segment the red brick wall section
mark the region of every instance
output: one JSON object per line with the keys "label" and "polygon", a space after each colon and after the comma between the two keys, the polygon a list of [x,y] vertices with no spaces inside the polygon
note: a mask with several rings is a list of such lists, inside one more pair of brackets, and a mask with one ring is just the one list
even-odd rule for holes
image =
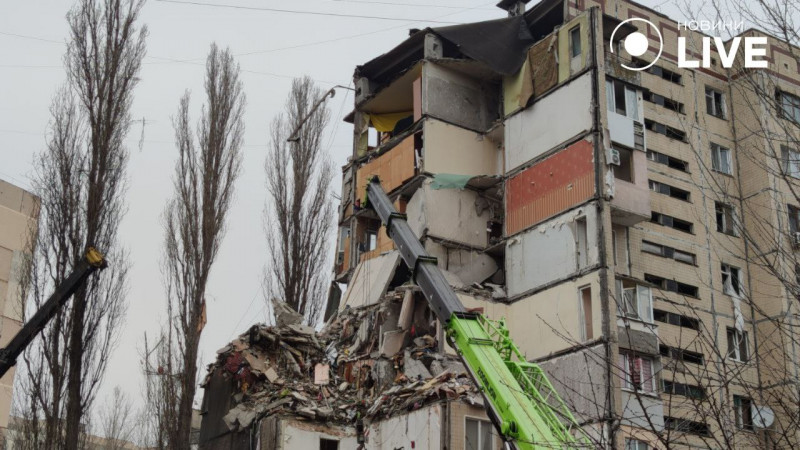
{"label": "red brick wall section", "polygon": [[506,181],[506,191],[505,195],[506,205],[506,235],[510,235],[540,222],[590,198],[595,193],[595,186],[593,158],[593,147],[591,141],[581,140],[528,168]]}

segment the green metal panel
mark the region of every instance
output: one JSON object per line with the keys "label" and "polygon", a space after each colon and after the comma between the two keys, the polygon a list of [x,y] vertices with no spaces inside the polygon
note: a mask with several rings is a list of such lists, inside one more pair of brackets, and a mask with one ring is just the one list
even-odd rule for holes
{"label": "green metal panel", "polygon": [[[577,448],[589,446],[571,413],[551,385],[543,371],[536,364],[527,363],[509,337],[503,321],[494,323],[479,315],[454,315],[448,323],[448,337],[461,356],[490,403],[502,435],[522,450],[548,448]],[[578,434],[579,438],[574,437],[573,433]]]}

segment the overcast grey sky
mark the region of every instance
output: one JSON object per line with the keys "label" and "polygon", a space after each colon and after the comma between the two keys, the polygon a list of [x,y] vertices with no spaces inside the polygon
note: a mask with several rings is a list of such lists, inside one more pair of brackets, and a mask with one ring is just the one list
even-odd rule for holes
{"label": "overcast grey sky", "polygon": [[[127,142],[130,149],[128,207],[120,235],[132,258],[126,327],[112,359],[98,400],[100,405],[116,384],[137,400],[143,382],[138,360],[144,332],[155,333],[165,314],[165,300],[159,268],[160,248],[163,239],[160,216],[171,189],[170,179],[176,156],[170,120],[185,89],[192,91],[195,116],[202,100],[203,63],[211,41],[231,48],[241,65],[247,105],[243,172],[236,186],[237,196],[228,220],[228,230],[208,285],[208,321],[201,340],[201,367],[213,361],[216,350],[256,322],[263,321],[265,312],[260,283],[266,251],[262,219],[266,196],[263,168],[266,150],[268,124],[281,109],[293,78],[308,74],[324,88],[350,84],[355,66],[383,53],[407,37],[408,29],[434,25],[433,21],[460,23],[505,17],[505,12],[493,6],[497,0],[198,0],[194,3],[215,3],[238,7],[219,7],[149,0],[140,20],[149,27],[148,48],[132,111],[133,118],[145,121],[134,124]],[[44,147],[50,98],[66,78],[61,64],[68,32],[64,17],[72,1],[5,1],[0,7],[0,178],[29,189],[33,155]],[[340,89],[329,103],[333,117],[325,143],[337,166],[343,165],[351,150],[352,127],[341,120],[353,107],[352,93]],[[385,17],[393,20],[344,17],[317,13]],[[644,5],[668,8],[664,1],[641,1]],[[306,14],[262,10],[265,8],[301,11]],[[673,14],[673,7],[663,12]]]}

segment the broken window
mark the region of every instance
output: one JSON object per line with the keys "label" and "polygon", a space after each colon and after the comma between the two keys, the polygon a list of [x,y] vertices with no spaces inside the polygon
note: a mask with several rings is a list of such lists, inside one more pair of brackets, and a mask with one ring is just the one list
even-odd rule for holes
{"label": "broken window", "polygon": [[656,212],[652,212],[650,222],[655,223],[681,231],[691,234],[693,233],[693,223],[664,214]]}
{"label": "broken window", "polygon": [[667,165],[668,167],[688,173],[688,162],[667,155],[656,151],[651,150],[647,150],[647,158],[652,161],[662,164]]}
{"label": "broken window", "polygon": [[720,91],[706,86],[705,90],[707,113],[719,118],[725,119],[725,103],[724,94]]}
{"label": "broken window", "polygon": [[640,67],[651,66],[644,71],[676,84],[681,85],[682,83],[682,76],[677,73],[661,67],[656,65],[651,62],[643,60],[639,58],[633,58],[633,62],[636,67]]}
{"label": "broken window", "polygon": [[588,264],[588,240],[587,221],[586,217],[582,217],[576,220],[576,240],[577,262],[577,269],[585,268]]}
{"label": "broken window", "polygon": [[591,289],[588,285],[579,289],[581,332],[581,340],[585,341],[593,339],[593,321]]}
{"label": "broken window", "polygon": [[660,322],[687,328],[695,330],[699,330],[700,324],[699,320],[679,314],[658,309],[654,309],[653,312],[654,320]]}
{"label": "broken window", "polygon": [[731,205],[719,202],[715,202],[715,211],[717,227],[716,231],[735,236],[735,214],[734,209]]}
{"label": "broken window", "polygon": [[319,444],[319,450],[339,450],[339,442],[336,440],[327,439],[323,438],[320,438]]}
{"label": "broken window", "polygon": [[623,388],[628,390],[646,393],[655,393],[655,379],[653,375],[653,362],[652,358],[639,356],[626,353],[620,353],[621,366],[623,374]]}
{"label": "broken window", "polygon": [[689,264],[695,264],[696,255],[692,253],[682,251],[669,246],[654,243],[649,241],[643,240],[642,243],[642,251],[645,252],[672,259]]}
{"label": "broken window", "polygon": [[748,361],[749,357],[748,351],[747,332],[738,330],[734,328],[728,327],[727,332],[728,351],[727,356],[731,359],[742,362]]}
{"label": "broken window", "polygon": [[688,398],[701,400],[705,398],[704,388],[696,385],[692,385],[673,381],[663,380],[663,390],[664,394],[683,396]]}
{"label": "broken window", "polygon": [[781,146],[782,167],[785,174],[794,178],[800,178],[800,152],[789,148],[785,146]]}
{"label": "broken window", "polygon": [[649,187],[651,191],[652,191],[685,201],[690,202],[690,192],[670,185],[652,180],[649,180]]}
{"label": "broken window", "polygon": [[746,397],[735,395],[733,397],[734,413],[736,425],[738,428],[751,430],[753,429],[752,406],[752,400]]}
{"label": "broken window", "polygon": [[637,94],[636,89],[618,80],[606,79],[606,93],[608,110],[638,121],[639,117]]}
{"label": "broken window", "polygon": [[712,163],[712,170],[726,174],[732,174],[731,151],[730,149],[715,143],[711,143]]}
{"label": "broken window", "polygon": [[465,420],[465,449],[474,450],[492,450],[493,446],[492,434],[493,432],[491,421],[476,419],[467,417]]}
{"label": "broken window", "polygon": [[733,296],[739,296],[742,294],[740,269],[726,264],[722,264],[721,268],[723,291],[725,294]]}
{"label": "broken window", "polygon": [[673,280],[669,280],[659,276],[645,273],[644,276],[645,281],[653,284],[665,291],[676,292],[676,293],[692,297],[698,297],[699,289],[695,286]]}
{"label": "broken window", "polygon": [[792,235],[791,237],[794,238],[797,233],[800,232],[800,208],[791,205],[787,205],[788,216],[789,224],[789,229]]}
{"label": "broken window", "polygon": [[678,140],[686,143],[686,133],[683,131],[676,128],[672,127],[647,119],[645,121],[645,127],[649,130],[666,136],[671,139]]}
{"label": "broken window", "polygon": [[705,362],[702,353],[695,352],[665,345],[660,345],[659,348],[660,354],[663,356],[669,357],[677,361],[687,362],[689,363],[701,365]]}
{"label": "broken window", "polygon": [[369,230],[366,232],[365,247],[365,251],[371,251],[377,249],[377,230]]}
{"label": "broken window", "polygon": [[667,416],[664,416],[664,427],[669,430],[708,436],[710,433],[708,425],[704,423]]}
{"label": "broken window", "polygon": [[630,280],[617,280],[617,293],[619,313],[620,316],[641,320],[650,323],[652,322],[652,296],[650,287],[638,284],[634,281]]}
{"label": "broken window", "polygon": [[570,55],[572,59],[581,55],[581,45],[580,26],[576,26],[570,30],[569,34],[570,44]]}
{"label": "broken window", "polygon": [[614,148],[613,151],[616,151],[619,156],[619,165],[613,168],[615,178],[629,182],[634,182],[633,172],[632,151],[624,148]]}
{"label": "broken window", "polygon": [[643,93],[643,100],[650,102],[679,113],[684,113],[684,104],[675,100],[669,98],[658,94],[656,94],[651,91],[647,91]]}

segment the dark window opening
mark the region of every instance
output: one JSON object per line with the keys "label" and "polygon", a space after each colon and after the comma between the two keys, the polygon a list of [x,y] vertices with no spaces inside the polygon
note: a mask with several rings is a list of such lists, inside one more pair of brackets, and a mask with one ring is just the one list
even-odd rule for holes
{"label": "dark window opening", "polygon": [[[677,73],[661,67],[656,65],[652,65],[645,71],[651,74],[661,77],[663,79],[679,85],[682,83],[682,76]],[[633,58],[633,63],[638,67],[643,67],[648,65],[652,63],[638,58]]]}
{"label": "dark window opening", "polygon": [[658,105],[670,110],[683,114],[685,113],[685,108],[683,103],[677,101],[658,94],[656,94],[650,91],[646,91],[643,95],[644,100]]}
{"label": "dark window opening", "polygon": [[684,283],[678,282],[674,280],[665,279],[665,278],[650,274],[644,274],[644,278],[647,282],[658,286],[662,290],[676,293],[696,298],[698,297],[698,287]]}
{"label": "dark window opening", "polygon": [[695,352],[665,345],[659,345],[659,350],[661,355],[676,360],[694,364],[702,365],[705,362],[702,353]]}
{"label": "dark window opening", "polygon": [[319,449],[322,450],[338,450],[339,448],[339,442],[335,440],[320,438],[320,442]]}
{"label": "dark window opening", "polygon": [[728,327],[727,329],[728,355],[727,353],[728,358],[741,362],[745,362],[749,360],[747,332]]}
{"label": "dark window opening", "polygon": [[649,180],[649,188],[653,191],[662,194],[667,195],[674,198],[685,201],[690,202],[690,192],[670,185],[652,180]]}
{"label": "dark window opening", "polygon": [[717,230],[719,232],[735,236],[735,213],[732,206],[721,202],[715,202],[715,211]]}
{"label": "dark window opening", "polygon": [[697,319],[689,317],[679,314],[658,309],[654,309],[654,320],[664,323],[691,329],[695,330],[699,330],[700,326],[700,321]]}
{"label": "dark window opening", "polygon": [[795,122],[800,122],[800,97],[785,92],[779,91],[777,95],[779,104],[779,109],[783,118],[791,120]]}
{"label": "dark window opening", "polygon": [[665,416],[664,419],[664,428],[676,431],[701,435],[706,436],[710,434],[709,428],[707,424],[700,422]]}
{"label": "dark window opening", "polygon": [[666,394],[682,396],[693,399],[701,400],[705,398],[705,393],[703,388],[699,386],[681,383],[673,381],[663,380],[664,392]]}
{"label": "dark window opening", "polygon": [[686,143],[686,133],[683,131],[676,128],[672,127],[647,119],[645,119],[645,127],[649,130],[666,136],[671,139],[678,140]]}
{"label": "dark window opening", "polygon": [[620,164],[613,169],[615,178],[632,183],[634,180],[633,174],[632,151],[624,148],[616,148],[614,149],[619,155]]}
{"label": "dark window opening", "polygon": [[705,90],[707,113],[713,116],[724,119],[725,117],[725,101],[723,93],[710,87],[706,87]]}
{"label": "dark window opening", "polygon": [[751,430],[753,429],[752,406],[752,400],[745,397],[734,395],[734,413],[736,425],[738,428]]}
{"label": "dark window opening", "polygon": [[581,43],[580,30],[580,26],[577,26],[570,30],[570,39],[571,57],[575,57],[581,55]]}
{"label": "dark window opening", "polygon": [[653,150],[647,150],[647,158],[652,161],[656,162],[660,164],[667,165],[668,167],[688,173],[688,162],[667,155]]}

